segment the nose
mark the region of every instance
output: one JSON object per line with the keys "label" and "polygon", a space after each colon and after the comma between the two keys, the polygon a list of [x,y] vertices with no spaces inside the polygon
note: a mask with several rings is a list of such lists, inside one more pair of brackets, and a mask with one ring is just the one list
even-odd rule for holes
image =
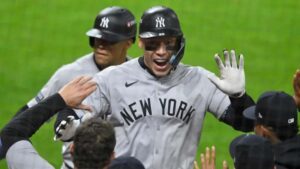
{"label": "nose", "polygon": [[156,51],[156,53],[160,55],[163,55],[167,52],[166,47],[166,46],[162,41]]}

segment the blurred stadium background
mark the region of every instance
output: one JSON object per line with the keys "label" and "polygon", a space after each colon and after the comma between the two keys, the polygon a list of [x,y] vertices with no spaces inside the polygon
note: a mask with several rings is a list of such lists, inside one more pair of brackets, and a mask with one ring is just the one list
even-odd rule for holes
{"label": "blurred stadium background", "polygon": [[[143,11],[154,5],[164,5],[172,8],[178,13],[187,43],[183,62],[195,66],[201,66],[216,73],[219,72],[212,56],[217,52],[221,53],[223,49],[235,49],[237,53],[243,53],[245,58],[246,82],[247,92],[256,100],[261,92],[268,90],[282,90],[292,94],[293,90],[291,84],[293,74],[297,68],[300,68],[300,56],[299,52],[300,42],[300,0],[213,0],[152,0],[145,1],[123,0],[76,0],[66,0],[62,1],[56,0],[49,1],[45,0],[3,0],[0,7],[0,123],[0,129],[11,119],[15,112],[37,93],[59,66],[71,62],[77,58],[91,51],[85,32],[92,27],[96,14],[102,9],[108,6],[117,5],[130,9],[135,15],[138,23]],[[199,154],[204,151],[206,146],[215,145],[217,150],[217,168],[221,168],[222,160],[227,160],[233,169],[232,162],[228,152],[228,146],[231,140],[240,133],[227,126],[208,114],[205,121],[201,141],[198,148],[197,158],[199,162]],[[50,123],[46,123],[32,138],[32,142],[42,156],[58,169],[62,161],[60,153],[61,143],[53,141],[53,119]],[[130,49],[129,54],[134,57],[139,57],[142,51],[135,45]],[[7,168],[6,163],[3,159],[0,163],[0,168]]]}

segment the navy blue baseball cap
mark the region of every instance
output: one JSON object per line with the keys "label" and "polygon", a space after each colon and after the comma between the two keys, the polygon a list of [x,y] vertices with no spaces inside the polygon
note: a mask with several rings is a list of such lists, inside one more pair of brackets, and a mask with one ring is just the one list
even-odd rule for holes
{"label": "navy blue baseball cap", "polygon": [[239,136],[234,139],[233,140],[230,145],[230,154],[234,161],[234,165],[236,169],[273,169],[275,164],[274,159],[274,154],[271,142],[267,139],[257,135],[249,134],[244,134]]}
{"label": "navy blue baseball cap", "polygon": [[144,165],[137,159],[135,157],[125,156],[121,156],[113,160],[109,166],[109,168],[107,169],[145,169]]}
{"label": "navy blue baseball cap", "polygon": [[250,107],[244,110],[243,114],[246,118],[255,120],[257,124],[259,124],[271,127],[277,134],[282,133],[291,132],[291,136],[297,134],[298,130],[297,113],[298,113],[296,104],[292,96],[289,95],[284,92],[280,91],[269,91],[262,94],[259,98],[256,105]]}

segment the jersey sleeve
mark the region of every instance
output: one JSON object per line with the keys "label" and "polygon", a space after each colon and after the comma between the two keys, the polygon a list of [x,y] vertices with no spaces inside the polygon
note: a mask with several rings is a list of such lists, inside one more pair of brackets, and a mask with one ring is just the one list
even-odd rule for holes
{"label": "jersey sleeve", "polygon": [[27,103],[27,105],[29,108],[35,105],[41,101],[45,98],[50,96],[56,93],[64,84],[64,82],[62,82],[64,78],[60,75],[62,74],[61,72],[63,71],[62,68],[58,70],[54,73],[54,74],[49,80],[38,93],[38,94]]}
{"label": "jersey sleeve", "polygon": [[208,110],[210,112],[216,117],[219,119],[226,110],[230,104],[230,101],[228,96],[218,89],[215,89],[212,93],[209,103]]}
{"label": "jersey sleeve", "polygon": [[15,169],[27,168],[34,169],[54,169],[54,167],[49,164],[46,160],[41,157],[29,141],[25,140],[22,140],[18,142],[11,146],[6,155],[6,160],[8,167],[8,168]]}
{"label": "jersey sleeve", "polygon": [[206,84],[205,89],[206,90],[202,92],[208,92],[207,95],[207,108],[208,112],[212,113],[213,115],[219,119],[226,110],[230,104],[230,101],[229,96],[224,93],[220,90],[207,78],[209,74],[213,74],[213,73],[202,68],[198,68],[201,73],[203,77],[203,84]]}
{"label": "jersey sleeve", "polygon": [[[97,87],[95,91],[82,102],[83,104],[91,106],[92,110],[92,114],[93,113],[98,116],[104,116],[108,114],[110,114],[110,104],[108,100],[107,93],[107,88],[104,86],[106,85],[104,82],[103,78],[99,78],[97,75],[93,77],[97,84]],[[74,109],[78,117],[82,117],[85,113],[85,111],[84,110]]]}

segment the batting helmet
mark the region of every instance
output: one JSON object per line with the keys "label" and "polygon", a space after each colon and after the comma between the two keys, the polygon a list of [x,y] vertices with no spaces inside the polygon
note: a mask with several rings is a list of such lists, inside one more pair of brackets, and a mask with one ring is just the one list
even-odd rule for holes
{"label": "batting helmet", "polygon": [[175,12],[171,9],[167,7],[161,6],[154,6],[156,7],[152,7],[144,12],[141,18],[140,24],[139,27],[139,37],[142,38],[166,37],[170,37],[170,36],[179,38],[178,39],[178,47],[177,51],[173,55],[170,60],[170,63],[175,67],[176,67],[182,58],[184,53],[185,41],[180,25],[179,20]]}
{"label": "batting helmet", "polygon": [[94,38],[97,38],[105,40],[111,42],[116,42],[128,39],[133,39],[133,43],[135,41],[136,33],[136,23],[134,15],[127,9],[121,7],[115,6],[111,6],[113,7],[108,7],[102,10],[96,17],[93,28],[89,30],[89,31],[85,34],[91,38],[89,38],[90,46],[93,47],[94,45]]}

